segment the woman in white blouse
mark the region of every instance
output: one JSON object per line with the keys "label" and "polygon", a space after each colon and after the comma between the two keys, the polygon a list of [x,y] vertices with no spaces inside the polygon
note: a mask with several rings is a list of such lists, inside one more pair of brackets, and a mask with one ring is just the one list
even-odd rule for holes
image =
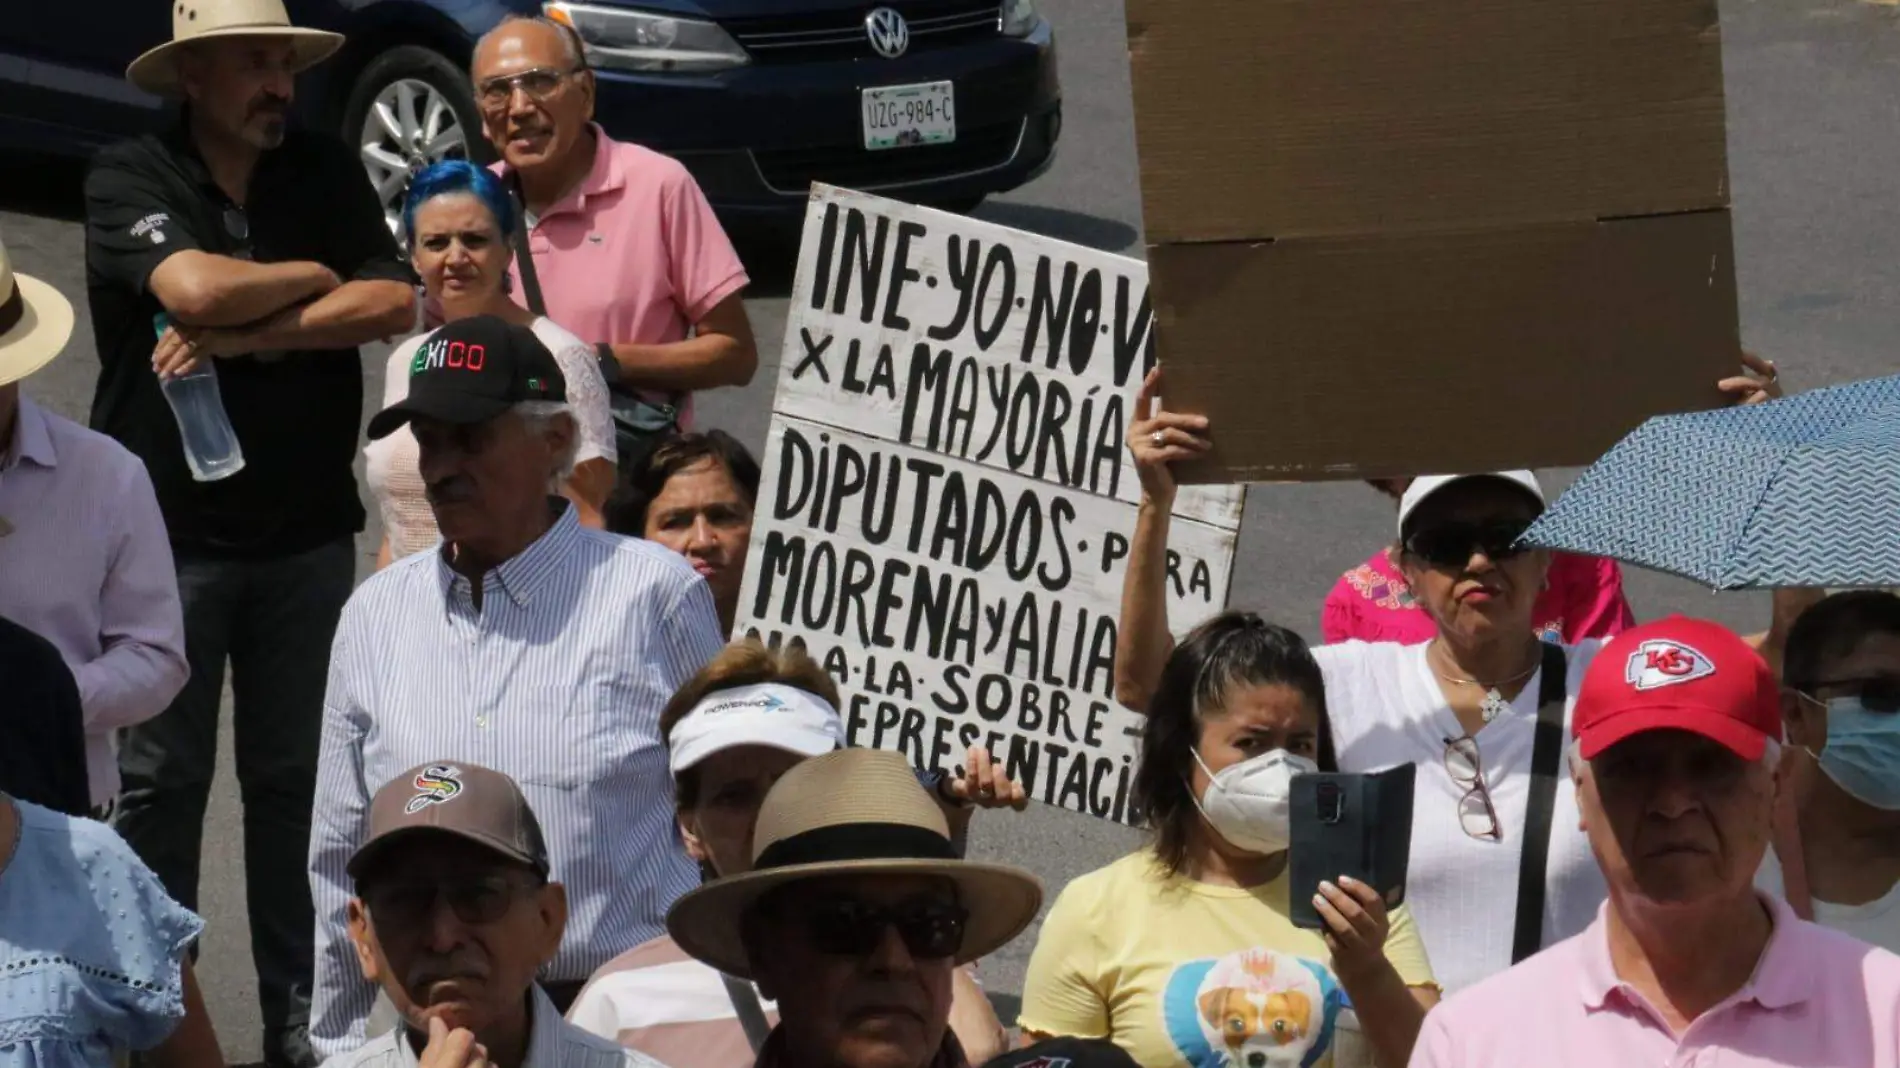
{"label": "woman in white blouse", "polygon": [[[494,174],[464,161],[445,161],[425,169],[413,179],[402,218],[412,261],[428,296],[439,305],[444,323],[484,314],[529,327],[554,355],[565,377],[567,400],[579,422],[580,441],[574,470],[558,491],[575,504],[582,524],[602,527],[601,510],[614,485],[616,452],[607,391],[593,348],[545,317],[537,317],[513,301],[507,291],[507,273],[512,260],[512,237],[518,221],[512,199]],[[418,469],[417,444],[407,427],[366,446],[368,480],[380,512],[385,534],[378,567],[435,545],[440,538]],[[384,408],[406,397],[411,363],[432,332],[409,338],[390,354],[385,377]]]}
{"label": "woman in white blouse", "polygon": [[[1401,500],[1398,517],[1398,561],[1411,590],[1436,624],[1436,637],[1421,644],[1350,641],[1316,647],[1340,771],[1368,772],[1410,762],[1417,767],[1407,898],[1434,973],[1448,994],[1507,967],[1523,952],[1575,935],[1593,920],[1607,891],[1580,825],[1573,787],[1553,748],[1541,774],[1533,770],[1537,724],[1546,703],[1565,726],[1582,676],[1603,643],[1598,638],[1548,648],[1533,627],[1533,606],[1544,585],[1550,554],[1524,546],[1520,537],[1545,506],[1543,490],[1529,470],[1414,478]],[[1174,643],[1167,619],[1166,546],[1175,485],[1169,466],[1211,447],[1206,418],[1158,409],[1159,369],[1142,386],[1127,438],[1143,491],[1126,573],[1115,666],[1116,697],[1130,708],[1143,710]],[[1756,403],[1781,394],[1771,363],[1745,354],[1747,373],[1719,383],[1734,403]],[[1774,665],[1786,630],[1808,598],[1797,591],[1777,591],[1775,627],[1752,639]],[[1550,814],[1541,836],[1543,881],[1521,897],[1520,873],[1540,866],[1537,850],[1525,851],[1534,810]]]}

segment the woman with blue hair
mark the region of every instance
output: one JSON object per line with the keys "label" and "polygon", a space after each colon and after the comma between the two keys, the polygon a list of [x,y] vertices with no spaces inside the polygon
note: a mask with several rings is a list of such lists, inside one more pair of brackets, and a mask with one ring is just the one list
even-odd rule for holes
{"label": "woman with blue hair", "polygon": [[[454,160],[433,164],[413,178],[402,218],[412,263],[444,323],[486,314],[529,327],[554,355],[565,378],[567,402],[559,408],[577,421],[577,452],[559,492],[575,504],[582,524],[602,527],[602,508],[614,485],[616,452],[607,389],[592,347],[543,316],[534,315],[510,299],[507,283],[518,216],[513,200],[495,175],[466,161]],[[434,546],[440,538],[419,471],[417,444],[406,427],[366,447],[368,481],[379,506],[385,532],[379,566]],[[386,370],[384,408],[406,398],[411,361],[433,331],[410,338],[391,352]],[[538,418],[553,418],[559,411],[523,413]]]}

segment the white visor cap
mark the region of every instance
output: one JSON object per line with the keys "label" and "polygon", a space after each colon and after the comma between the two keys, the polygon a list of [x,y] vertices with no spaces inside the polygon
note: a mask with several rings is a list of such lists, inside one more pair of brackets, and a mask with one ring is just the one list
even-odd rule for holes
{"label": "white visor cap", "polygon": [[1407,520],[1414,511],[1429,498],[1447,487],[1457,483],[1477,479],[1500,480],[1524,490],[1537,500],[1540,506],[1548,503],[1535,474],[1528,470],[1507,471],[1464,474],[1421,476],[1413,479],[1401,497],[1397,518],[1398,536],[1403,537]]}
{"label": "white visor cap", "polygon": [[844,729],[839,713],[828,702],[800,688],[777,683],[764,683],[719,690],[709,694],[674,725],[670,735],[670,770],[676,776],[716,753],[739,746],[763,745],[810,758],[844,747]]}

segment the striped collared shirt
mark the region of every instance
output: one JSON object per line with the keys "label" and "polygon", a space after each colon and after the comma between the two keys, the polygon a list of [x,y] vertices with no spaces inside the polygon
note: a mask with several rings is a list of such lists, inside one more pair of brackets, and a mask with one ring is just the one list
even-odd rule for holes
{"label": "striped collared shirt", "polygon": [[415,554],[378,573],[353,593],[337,630],[326,697],[311,846],[312,889],[317,913],[316,975],[311,1037],[319,1053],[331,1055],[359,1045],[375,991],[361,976],[344,928],[352,889],[345,863],[365,838],[369,799],[390,778],[426,762],[466,760],[514,777],[542,825],[552,861],[552,878],[566,885],[571,913],[562,946],[545,978],[578,981],[621,952],[663,933],[665,911],[699,876],[676,840],[671,782],[657,726],[661,708],[723,645],[710,591],[683,559],[652,543],[581,528],[568,505],[549,531],[527,549],[483,576],[481,610],[475,610],[470,582],[449,568],[441,552]]}
{"label": "striped collared shirt", "polygon": [[[666,1068],[659,1061],[589,1033],[565,1021],[539,986],[533,989],[528,1047],[520,1068]],[[352,1051],[330,1057],[321,1068],[418,1068],[418,1058],[405,1026],[399,1026]]]}

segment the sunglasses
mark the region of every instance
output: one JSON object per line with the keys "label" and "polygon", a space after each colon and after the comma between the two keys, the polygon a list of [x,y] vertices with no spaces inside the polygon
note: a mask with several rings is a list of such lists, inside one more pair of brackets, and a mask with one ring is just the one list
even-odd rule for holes
{"label": "sunglasses", "polygon": [[1531,522],[1528,518],[1477,523],[1450,523],[1418,530],[1405,539],[1403,546],[1407,553],[1434,567],[1447,568],[1463,567],[1476,554],[1480,553],[1494,563],[1514,558],[1529,549],[1520,542]]}
{"label": "sunglasses", "polygon": [[812,945],[821,952],[832,956],[867,957],[881,945],[885,929],[894,927],[913,959],[932,960],[954,957],[963,944],[969,913],[959,905],[938,901],[915,901],[889,907],[841,897],[820,900],[798,910]]}
{"label": "sunglasses", "polygon": [[1867,711],[1875,713],[1900,713],[1900,676],[1885,675],[1854,679],[1827,680],[1815,683],[1798,692],[1818,704],[1825,704],[1826,700],[1813,695],[1820,690],[1836,691],[1835,697],[1857,697]]}
{"label": "sunglasses", "polygon": [[404,881],[379,884],[364,889],[361,897],[372,916],[388,925],[423,922],[434,913],[438,900],[445,902],[460,921],[470,925],[484,925],[499,922],[519,896],[529,888],[525,879],[501,873],[496,873],[446,882],[428,881]]}

